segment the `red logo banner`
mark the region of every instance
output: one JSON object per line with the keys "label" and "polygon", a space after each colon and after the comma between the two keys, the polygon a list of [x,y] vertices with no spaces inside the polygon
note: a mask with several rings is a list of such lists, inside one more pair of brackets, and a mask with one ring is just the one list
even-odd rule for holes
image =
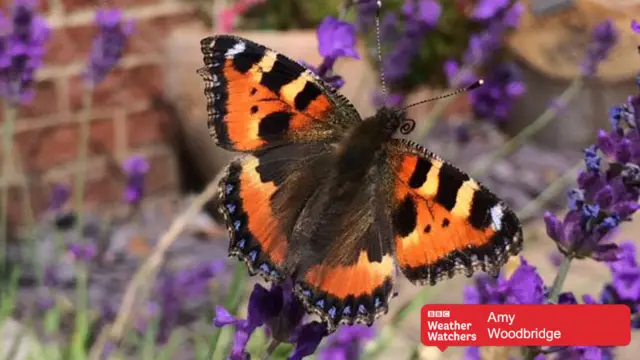
{"label": "red logo banner", "polygon": [[451,346],[627,346],[631,340],[630,309],[624,305],[504,305],[433,304],[423,306],[421,317],[421,338],[424,345],[437,347],[442,351]]}

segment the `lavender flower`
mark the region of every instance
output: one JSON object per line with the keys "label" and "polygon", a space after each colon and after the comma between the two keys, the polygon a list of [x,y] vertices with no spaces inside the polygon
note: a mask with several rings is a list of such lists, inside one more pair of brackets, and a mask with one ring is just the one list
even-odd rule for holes
{"label": "lavender flower", "polygon": [[95,19],[100,28],[99,35],[94,39],[88,67],[84,77],[89,86],[94,86],[100,83],[115,66],[122,56],[126,46],[128,38],[131,34],[133,30],[133,21],[122,19],[122,11],[115,9],[110,10],[104,9],[97,9]]}
{"label": "lavender flower", "polygon": [[557,242],[559,248],[564,254],[579,257],[592,257],[598,260],[615,260],[618,255],[618,246],[607,241],[612,232],[621,222],[630,220],[632,215],[639,209],[638,200],[640,196],[640,135],[638,126],[640,119],[640,110],[637,106],[640,102],[640,95],[628,97],[626,103],[612,107],[609,113],[611,128],[609,132],[599,130],[596,144],[585,149],[584,154],[586,170],[581,172],[577,180],[578,187],[569,193],[570,209],[562,222],[550,213],[545,214],[548,235]]}
{"label": "lavender flower", "polygon": [[37,299],[36,303],[39,310],[43,312],[47,312],[56,306],[56,300],[49,289],[45,287],[41,287],[43,288],[38,289],[37,295]]}
{"label": "lavender flower", "polygon": [[220,260],[214,260],[198,264],[192,267],[175,272],[164,271],[159,278],[155,291],[155,302],[149,304],[148,314],[138,319],[138,328],[142,333],[149,321],[154,316],[148,315],[154,313],[154,309],[160,309],[156,312],[160,316],[158,326],[158,340],[163,342],[169,339],[172,329],[178,321],[181,308],[189,301],[205,298],[209,295],[206,291],[211,280],[223,273],[226,268],[224,261]]}
{"label": "lavender flower", "polygon": [[217,306],[214,321],[215,326],[220,327],[230,325],[235,325],[236,329],[233,346],[230,359],[235,360],[245,359],[249,356],[245,349],[251,335],[261,326],[267,326],[274,340],[297,344],[294,352],[289,356],[288,360],[297,360],[313,354],[326,333],[326,327],[317,321],[301,324],[305,313],[303,305],[293,294],[291,280],[284,283],[272,286],[271,290],[267,290],[259,284],[255,285],[249,300],[247,319],[238,319],[231,315],[224,307]]}
{"label": "lavender flower", "polygon": [[349,360],[355,360],[359,359],[363,343],[372,339],[375,337],[375,333],[374,328],[361,325],[355,325],[351,326],[343,326],[334,334],[327,339],[328,345],[318,355],[318,360],[332,360],[336,359]]}
{"label": "lavender flower", "polygon": [[177,276],[177,284],[183,297],[189,298],[193,298],[201,296],[205,293],[208,282],[223,272],[226,268],[225,262],[221,260],[215,260],[199,264],[191,268],[181,271]]}
{"label": "lavender flower", "polygon": [[355,49],[356,41],[355,32],[355,27],[351,24],[343,21],[331,16],[327,16],[322,22],[317,29],[317,33],[319,44],[319,52],[323,57],[336,59],[340,57],[351,57],[359,60],[359,55]]}
{"label": "lavender flower", "polygon": [[607,20],[594,27],[591,37],[591,41],[587,47],[585,59],[581,65],[581,71],[584,76],[590,77],[595,75],[599,63],[606,59],[615,45],[618,39],[618,33],[614,23],[612,20]]}
{"label": "lavender flower", "polygon": [[[619,260],[608,264],[612,275],[612,281],[604,287],[600,295],[600,301],[605,304],[624,304],[630,307],[632,316],[640,313],[640,265],[637,260],[637,251],[635,243],[631,241],[627,241],[620,244],[620,249]],[[633,328],[640,329],[640,318],[636,317],[635,321],[631,324]]]}
{"label": "lavender flower", "polygon": [[544,282],[537,272],[536,268],[532,266],[523,258],[521,258],[521,264],[507,280],[503,277],[493,278],[485,275],[476,277],[474,286],[466,287],[464,293],[464,303],[469,304],[541,304],[545,302],[544,293]]}
{"label": "lavender flower", "polygon": [[[478,20],[482,20],[488,24],[484,30],[470,36],[468,47],[462,58],[462,67],[454,60],[447,61],[444,65],[444,69],[450,85],[454,87],[469,86],[478,79],[474,69],[479,69],[487,66],[493,55],[502,45],[502,38],[504,33],[508,30],[516,27],[519,22],[520,17],[524,9],[522,4],[518,3],[510,4],[510,2],[503,4],[501,0],[485,0],[477,3],[473,17]],[[509,65],[496,71],[498,72],[508,70],[513,71],[513,66]],[[514,84],[513,90],[517,91],[522,90],[522,86]],[[488,112],[483,109],[484,105],[480,105],[480,112]],[[505,111],[502,109],[498,109],[498,114]]]}
{"label": "lavender flower", "polygon": [[49,211],[60,211],[69,199],[70,195],[70,186],[66,184],[55,184],[51,192],[50,196],[49,207]]}
{"label": "lavender flower", "polygon": [[356,18],[356,27],[359,32],[366,32],[370,30],[374,23],[375,17],[378,9],[377,0],[359,0],[356,4],[357,15]]}
{"label": "lavender flower", "polygon": [[341,76],[333,73],[333,67],[338,58],[343,57],[349,57],[359,59],[359,56],[355,48],[357,40],[355,35],[356,33],[355,27],[350,23],[328,16],[322,21],[317,30],[317,34],[319,46],[318,48],[319,52],[323,57],[323,62],[317,68],[303,62],[304,65],[330,85],[336,89],[340,88],[344,85],[344,81]]}
{"label": "lavender flower", "polygon": [[436,25],[442,12],[440,4],[432,0],[421,0],[417,2],[414,0],[407,0],[402,7],[402,13],[405,20],[405,26],[404,31],[397,41],[393,50],[387,54],[383,61],[383,70],[387,80],[391,83],[395,83],[400,82],[403,78],[409,74],[411,62],[418,53],[419,47],[415,45]]}
{"label": "lavender flower", "polygon": [[407,31],[418,31],[429,29],[435,27],[442,13],[442,9],[439,3],[433,0],[417,0],[417,4],[415,0],[407,0],[402,7],[402,14],[409,20],[406,25],[407,27]]}
{"label": "lavender flower", "polygon": [[631,23],[631,29],[635,32],[640,34],[640,22],[634,19]]}
{"label": "lavender flower", "polygon": [[[638,201],[640,197],[640,140],[634,111],[630,106],[623,105],[613,108],[610,113],[612,128],[611,132],[599,131],[597,145],[589,146],[584,152],[586,168],[578,177],[578,187],[569,193],[570,210],[561,221],[549,212],[544,215],[547,233],[557,244],[562,254],[579,257],[591,257],[597,260],[615,260],[617,256],[618,246],[608,241],[612,231],[623,221],[628,221],[639,208]],[[635,101],[633,97],[628,101]]]}
{"label": "lavender flower", "polygon": [[93,243],[85,244],[76,243],[70,245],[68,250],[70,255],[76,260],[85,262],[89,262],[95,258],[97,254],[97,247]]}
{"label": "lavender flower", "polygon": [[609,360],[614,358],[612,348],[606,347],[582,346],[566,347],[554,355],[553,359],[558,360]]}
{"label": "lavender flower", "polygon": [[133,155],[124,161],[122,166],[127,178],[127,183],[124,194],[125,201],[131,204],[136,204],[140,202],[143,196],[145,175],[148,173],[150,166],[146,159],[140,155]]}
{"label": "lavender flower", "polygon": [[499,123],[504,123],[507,119],[510,111],[516,99],[524,94],[525,90],[525,86],[518,68],[512,63],[503,63],[491,68],[491,72],[484,78],[484,85],[469,93],[473,111],[478,118],[490,119]]}
{"label": "lavender flower", "polygon": [[510,0],[481,0],[477,2],[471,17],[475,20],[480,20],[482,21],[491,19],[495,17],[502,10],[506,8],[509,4]]}
{"label": "lavender flower", "polygon": [[42,60],[44,53],[44,46],[50,35],[50,30],[43,17],[36,15],[35,10],[35,2],[31,0],[17,0],[11,10],[10,18],[6,20],[0,13],[0,96],[13,103],[27,103],[33,99],[34,92],[33,88],[35,71],[42,66]]}

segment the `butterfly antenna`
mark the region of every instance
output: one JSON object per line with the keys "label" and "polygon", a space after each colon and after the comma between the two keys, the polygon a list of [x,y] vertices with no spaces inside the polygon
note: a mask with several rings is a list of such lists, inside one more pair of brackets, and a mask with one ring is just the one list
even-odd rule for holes
{"label": "butterfly antenna", "polygon": [[465,92],[473,90],[483,85],[484,81],[481,79],[475,82],[469,86],[459,89],[450,93],[439,96],[424,100],[408,105],[401,110],[403,111],[415,106],[434,101],[458,95]]}
{"label": "butterfly antenna", "polygon": [[388,96],[387,88],[384,73],[383,67],[382,50],[381,41],[380,18],[381,13],[382,1],[378,0],[376,2],[377,6],[375,19],[376,31],[377,51],[379,67],[380,74],[381,88],[383,95],[384,99],[384,103],[386,103]]}

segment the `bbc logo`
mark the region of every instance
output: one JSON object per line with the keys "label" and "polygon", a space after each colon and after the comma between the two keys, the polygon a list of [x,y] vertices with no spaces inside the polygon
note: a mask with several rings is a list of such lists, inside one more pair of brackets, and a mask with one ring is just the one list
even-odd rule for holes
{"label": "bbc logo", "polygon": [[448,310],[429,310],[427,315],[428,315],[429,318],[449,318],[450,316],[450,311]]}

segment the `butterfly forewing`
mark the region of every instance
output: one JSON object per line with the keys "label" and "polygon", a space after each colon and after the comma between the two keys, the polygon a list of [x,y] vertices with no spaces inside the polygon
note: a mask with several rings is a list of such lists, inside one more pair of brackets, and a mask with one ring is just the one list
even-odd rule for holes
{"label": "butterfly forewing", "polygon": [[335,130],[347,128],[360,120],[359,115],[346,99],[331,89],[309,70],[296,62],[263,46],[239,37],[222,35],[202,39],[201,44],[205,66],[198,71],[205,81],[205,94],[207,101],[209,130],[218,145],[228,150],[249,152],[294,142],[307,142],[336,139],[341,134]]}

